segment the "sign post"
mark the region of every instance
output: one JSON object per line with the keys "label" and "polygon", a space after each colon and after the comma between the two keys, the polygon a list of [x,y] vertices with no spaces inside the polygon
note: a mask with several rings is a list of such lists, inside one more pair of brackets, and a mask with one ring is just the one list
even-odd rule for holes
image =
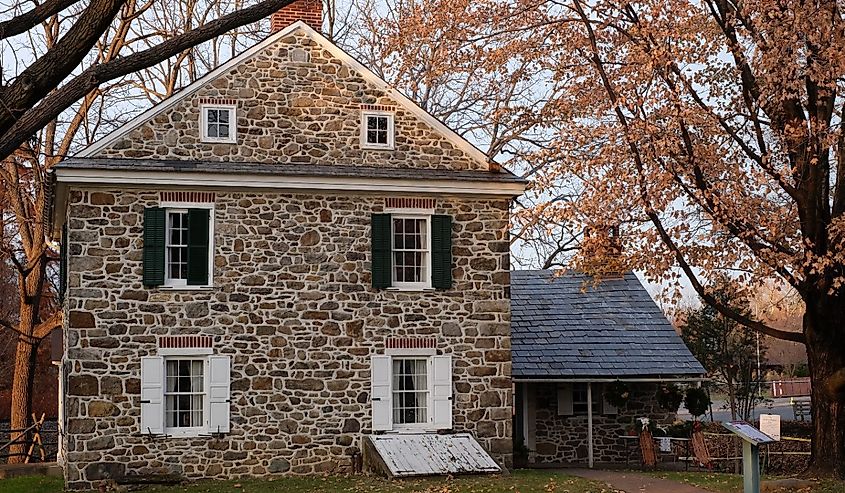
{"label": "sign post", "polygon": [[724,427],[743,439],[743,461],[744,493],[760,493],[759,445],[776,442],[775,440],[762,432],[745,421],[732,421],[723,423]]}

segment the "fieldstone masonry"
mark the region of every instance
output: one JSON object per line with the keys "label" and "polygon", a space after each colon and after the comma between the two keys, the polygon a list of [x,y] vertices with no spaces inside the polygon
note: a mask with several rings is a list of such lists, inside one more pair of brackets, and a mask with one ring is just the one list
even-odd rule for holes
{"label": "fieldstone masonry", "polygon": [[[333,164],[390,167],[436,168],[458,170],[488,170],[488,165],[469,156],[393,99],[387,92],[368,83],[363,76],[324,49],[301,31],[297,30],[221,76],[99,152],[101,157],[161,159],[180,159],[329,165]],[[200,136],[200,100],[221,98],[234,101],[237,106],[237,144],[202,143]],[[379,105],[395,110],[395,150],[368,150],[361,147],[361,113],[363,105]],[[305,49],[307,62],[301,62],[302,54],[292,55]]]}
{"label": "fieldstone masonry", "polygon": [[[299,474],[348,471],[361,445],[362,434],[370,433],[370,356],[382,353],[389,337],[435,337],[438,354],[453,354],[454,430],[472,432],[495,457],[509,464],[512,450],[511,413],[508,200],[436,197],[436,213],[453,216],[453,288],[445,291],[407,292],[373,289],[370,284],[370,214],[383,211],[384,197],[357,195],[217,192],[214,206],[213,289],[184,291],[145,288],[142,284],[142,223],[144,207],[159,205],[158,191],[72,188],[68,203],[69,286],[66,305],[66,481],[69,489],[93,488],[102,480],[126,474],[174,473],[190,477],[222,478],[283,473]],[[215,353],[232,355],[231,434],[221,438],[151,438],[140,435],[140,357],[155,354],[160,335],[211,335]],[[144,150],[157,133],[130,142]]]}
{"label": "fieldstone masonry", "polygon": [[[561,416],[557,415],[557,389],[555,384],[539,384],[536,388],[536,462],[552,464],[557,463],[586,463],[588,459],[587,430],[587,415]],[[620,409],[616,415],[602,415],[599,408],[595,408],[593,419],[594,441],[594,460],[599,463],[618,464],[624,463],[629,459],[626,444],[620,436],[625,435],[636,418],[645,417],[662,424],[670,424],[675,415],[660,409],[654,397],[657,390],[657,384],[642,383],[630,385],[631,395],[625,407]],[[638,455],[633,455],[631,459],[636,462]]]}

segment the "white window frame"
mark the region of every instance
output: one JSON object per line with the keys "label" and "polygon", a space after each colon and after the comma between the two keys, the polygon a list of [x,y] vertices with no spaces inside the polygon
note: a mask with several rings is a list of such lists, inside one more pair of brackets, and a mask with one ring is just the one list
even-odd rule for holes
{"label": "white window frame", "polygon": [[[432,289],[431,278],[431,258],[432,254],[431,239],[431,215],[427,214],[399,213],[393,213],[391,217],[391,289],[414,291]],[[424,261],[422,266],[423,270],[422,282],[400,282],[396,280],[396,265],[395,260],[396,256],[394,222],[397,219],[411,219],[424,221],[425,241]]]}
{"label": "white window frame", "polygon": [[[162,371],[163,378],[162,387],[162,416],[163,430],[165,434],[175,437],[194,437],[208,433],[209,411],[210,407],[209,402],[209,377],[210,365],[207,357],[201,357],[190,351],[184,351],[182,354],[165,356],[163,360],[164,367]],[[174,360],[183,361],[201,361],[203,365],[202,425],[197,427],[167,427],[167,414],[168,410],[167,405],[167,363]]]}
{"label": "white window frame", "polygon": [[[390,150],[394,149],[395,143],[395,132],[394,113],[386,111],[375,111],[367,110],[361,112],[361,130],[360,139],[362,148],[367,149]],[[387,117],[387,144],[371,143],[367,141],[367,131],[368,117]]]}
{"label": "white window frame", "polygon": [[434,419],[433,392],[433,361],[431,356],[416,354],[401,354],[391,355],[390,367],[391,375],[391,414],[394,412],[396,403],[395,396],[397,391],[393,388],[394,370],[394,362],[398,360],[424,360],[426,367],[426,421],[418,423],[397,423],[393,420],[393,429],[400,432],[404,431],[409,432],[429,431],[435,429],[433,423]]}
{"label": "white window frame", "polygon": [[[214,239],[215,211],[214,204],[208,203],[168,202],[162,202],[159,206],[165,209],[165,278],[164,283],[160,288],[179,290],[196,290],[209,289],[213,288],[214,246]],[[188,209],[205,209],[209,210],[209,241],[208,264],[208,282],[204,285],[187,285],[187,279],[172,279],[170,276],[169,261],[170,225],[169,216],[170,212],[187,212]]]}
{"label": "white window frame", "polygon": [[[201,105],[200,110],[201,141],[208,143],[237,143],[237,105],[233,104],[208,104],[206,105]],[[208,135],[208,110],[227,110],[230,112],[229,117],[229,137],[225,138],[217,137],[212,137]]]}

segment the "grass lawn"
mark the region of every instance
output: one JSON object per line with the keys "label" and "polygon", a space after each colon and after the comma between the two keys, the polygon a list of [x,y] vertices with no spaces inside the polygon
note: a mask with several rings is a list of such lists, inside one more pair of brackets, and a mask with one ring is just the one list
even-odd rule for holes
{"label": "grass lawn", "polygon": [[[655,471],[644,473],[657,477],[686,483],[718,493],[743,493],[743,479],[741,475],[720,473]],[[845,482],[835,481],[822,481],[811,489],[782,489],[777,491],[785,493],[797,492],[804,493],[840,493],[845,492]],[[763,477],[764,481],[768,479],[781,479],[777,478]]]}
{"label": "grass lawn", "polygon": [[[546,471],[517,471],[509,476],[477,476],[453,478],[433,478],[390,481],[366,476],[348,477],[287,477],[268,480],[218,481],[205,481],[187,484],[183,486],[150,487],[142,491],[149,493],[339,493],[530,493],[612,493],[611,489],[598,483]],[[14,478],[0,481],[0,493],[61,493],[63,484],[61,478]]]}

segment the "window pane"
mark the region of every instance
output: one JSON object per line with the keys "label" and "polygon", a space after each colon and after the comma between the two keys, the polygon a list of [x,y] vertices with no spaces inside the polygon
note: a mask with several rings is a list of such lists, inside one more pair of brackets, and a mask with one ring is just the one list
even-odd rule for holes
{"label": "window pane", "polygon": [[207,109],[207,119],[208,123],[217,123],[218,121],[218,110],[213,109],[209,109],[208,111]]}
{"label": "window pane", "polygon": [[208,136],[211,137],[215,137],[215,138],[219,136],[218,128],[218,124],[209,124],[208,129]]}
{"label": "window pane", "polygon": [[229,128],[228,124],[226,125],[221,125],[219,128],[219,137],[222,138],[228,138],[229,136]]}
{"label": "window pane", "polygon": [[386,134],[388,119],[387,117],[376,117],[376,124],[375,128],[379,130],[386,131],[384,132],[386,136]]}
{"label": "window pane", "polygon": [[219,112],[219,122],[221,123],[228,124],[230,120],[230,110],[218,110]]}
{"label": "window pane", "polygon": [[200,360],[165,360],[165,423],[167,427],[175,428],[186,427],[198,427],[203,425],[204,387],[204,362]]}
{"label": "window pane", "polygon": [[373,144],[378,143],[377,132],[373,130],[368,130],[367,133],[367,140],[366,138],[367,143],[371,143]]}
{"label": "window pane", "polygon": [[399,424],[427,423],[428,388],[427,371],[427,359],[393,359],[393,408],[394,422]]}

